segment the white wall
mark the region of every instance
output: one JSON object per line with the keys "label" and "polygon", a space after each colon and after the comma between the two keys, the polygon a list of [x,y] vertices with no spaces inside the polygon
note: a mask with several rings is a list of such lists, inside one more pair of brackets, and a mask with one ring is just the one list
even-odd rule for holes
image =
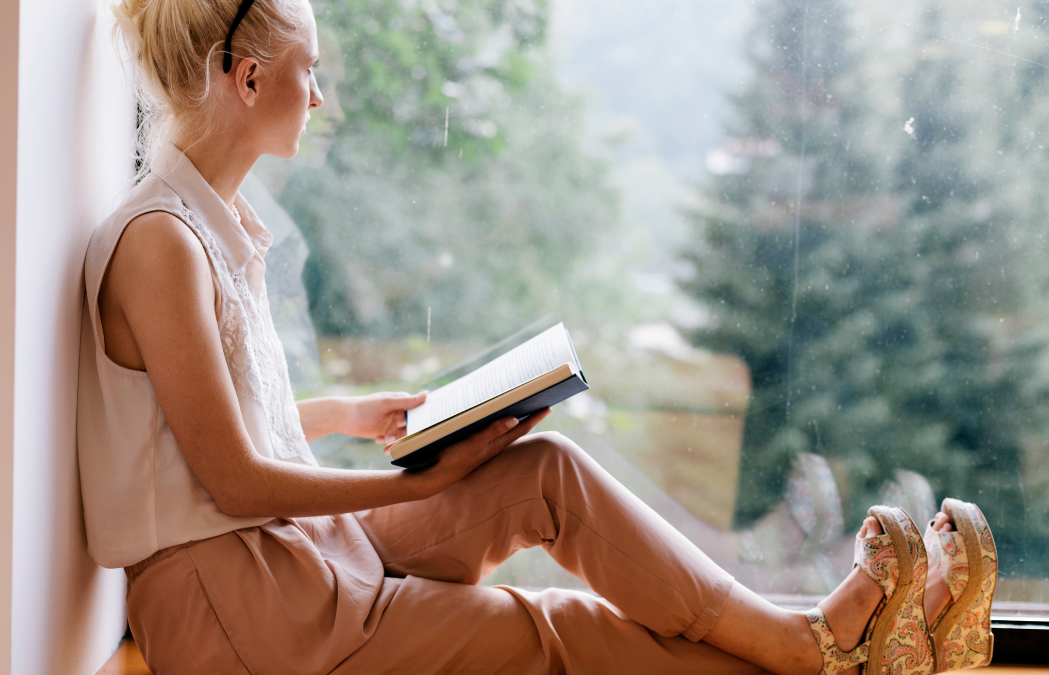
{"label": "white wall", "polygon": [[[94,674],[115,648],[124,630],[124,572],[100,569],[87,557],[76,461],[76,403],[83,255],[92,229],[112,210],[126,186],[132,169],[131,140],[134,120],[132,98],[110,39],[109,0],[22,0],[5,5],[20,5],[18,46],[17,207],[14,343],[13,519],[11,553],[12,578],[9,633],[0,621],[0,650],[9,638],[11,672],[20,675]],[[3,440],[0,436],[0,495],[12,494],[4,489]],[[3,377],[4,341],[0,334],[0,385]],[[0,278],[0,312],[7,311],[3,296],[5,279]],[[0,574],[5,563],[0,545]],[[6,57],[0,69],[9,70]]]}
{"label": "white wall", "polygon": [[11,585],[14,430],[14,399],[15,332],[14,328],[15,290],[17,147],[18,75],[17,71],[19,40],[19,2],[0,3],[0,672],[9,661],[11,646]]}

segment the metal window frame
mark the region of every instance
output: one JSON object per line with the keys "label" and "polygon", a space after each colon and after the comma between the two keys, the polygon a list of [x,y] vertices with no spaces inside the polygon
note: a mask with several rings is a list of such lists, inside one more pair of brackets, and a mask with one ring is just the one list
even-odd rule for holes
{"label": "metal window frame", "polygon": [[992,613],[992,631],[995,637],[994,653],[992,659],[992,665],[1049,665],[1049,616],[997,616]]}

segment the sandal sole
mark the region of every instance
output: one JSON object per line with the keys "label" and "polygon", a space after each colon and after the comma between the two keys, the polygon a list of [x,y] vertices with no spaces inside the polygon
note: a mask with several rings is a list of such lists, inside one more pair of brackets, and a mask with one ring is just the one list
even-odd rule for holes
{"label": "sandal sole", "polygon": [[[969,568],[967,586],[958,599],[954,601],[940,620],[932,637],[937,663],[936,672],[981,666],[989,664],[993,656],[994,635],[987,626],[987,650],[985,654],[971,643],[966,634],[961,650],[955,654],[956,658],[946,659],[945,647],[959,639],[948,636],[951,630],[957,628],[964,613],[969,612],[974,601],[984,593],[985,575],[990,571],[987,562],[992,563],[997,571],[997,552],[990,529],[985,518],[979,508],[956,499],[944,499],[942,510],[951,520],[956,530],[962,534]],[[983,604],[979,609],[981,614],[989,614],[997,579],[996,573]],[[990,560],[985,562],[984,555],[985,551],[980,541],[980,534],[977,530],[976,518],[990,541]],[[941,666],[940,662],[947,660],[951,663]]]}

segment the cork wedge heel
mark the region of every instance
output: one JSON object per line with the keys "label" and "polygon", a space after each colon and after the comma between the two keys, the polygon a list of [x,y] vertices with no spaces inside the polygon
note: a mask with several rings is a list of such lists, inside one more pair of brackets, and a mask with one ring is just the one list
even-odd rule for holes
{"label": "cork wedge heel", "polygon": [[873,675],[927,675],[933,672],[934,662],[923,605],[928,561],[923,541],[915,524],[903,509],[876,505],[867,512],[878,519],[885,534],[857,540],[856,562],[882,589],[885,595],[882,606],[876,613],[868,627],[867,638],[870,644],[868,662],[860,668],[862,673]]}
{"label": "cork wedge heel", "polygon": [[954,530],[946,533],[933,530],[930,524],[925,533],[925,541],[929,555],[931,573],[942,575],[953,600],[939,616],[931,620],[932,641],[935,657],[935,672],[973,668],[988,665],[992,659],[994,639],[990,624],[991,607],[996,586],[998,565],[995,543],[985,517],[976,505],[954,499],[945,499],[940,510],[950,518]]}

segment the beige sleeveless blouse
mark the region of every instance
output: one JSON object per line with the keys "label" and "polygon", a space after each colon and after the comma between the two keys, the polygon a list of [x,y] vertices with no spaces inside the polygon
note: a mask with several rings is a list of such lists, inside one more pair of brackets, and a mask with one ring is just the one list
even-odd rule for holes
{"label": "beige sleeveless blouse", "polygon": [[98,305],[100,283],[125,226],[137,216],[154,211],[168,212],[183,221],[200,240],[209,258],[217,291],[216,314],[226,363],[236,392],[243,419],[256,451],[261,455],[290,462],[317,464],[304,437],[289,378],[284,354],[272,322],[266,293],[264,256],[273,238],[240,194],[235,200],[243,222],[239,222],[183,153],[170,144],[160,151],[148,176],[130,192],[120,208],[93,233],[85,261],[86,298],[82,328],[78,404],[78,453],[89,553],[103,567],[124,567],[140,561],[163,548],[265,523],[270,518],[241,518],[222,513],[192,472],[179,449],[155,396],[148,373],[124,368],[107,358]]}

